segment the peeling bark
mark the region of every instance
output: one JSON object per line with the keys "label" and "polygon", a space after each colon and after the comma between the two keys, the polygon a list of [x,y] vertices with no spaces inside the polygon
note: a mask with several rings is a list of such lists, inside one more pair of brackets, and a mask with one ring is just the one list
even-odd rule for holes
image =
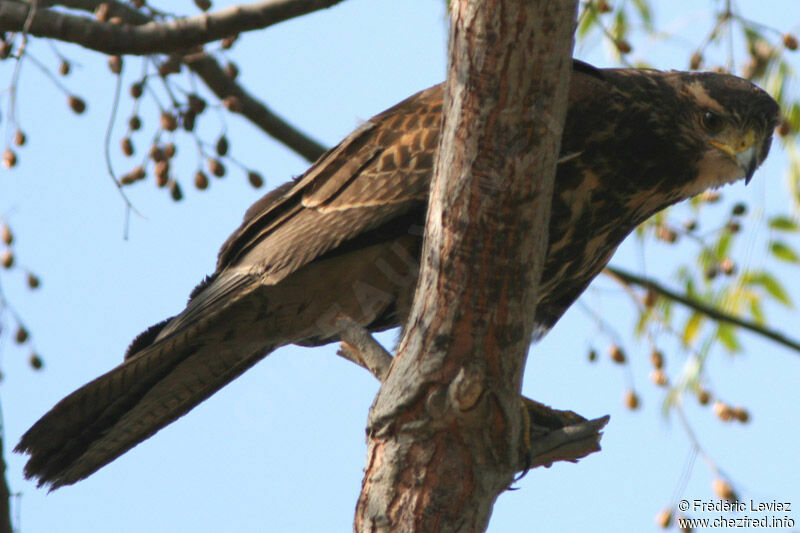
{"label": "peeling bark", "polygon": [[522,371],[531,336],[541,268],[544,261],[553,177],[566,107],[576,1],[457,0],[451,3],[450,66],[446,88],[443,126],[427,223],[422,269],[413,307],[392,366],[371,410],[368,425],[368,460],[355,518],[356,531],[479,531],[486,528],[495,498],[512,483],[514,473],[524,468],[524,451],[530,448],[525,435],[520,398]]}

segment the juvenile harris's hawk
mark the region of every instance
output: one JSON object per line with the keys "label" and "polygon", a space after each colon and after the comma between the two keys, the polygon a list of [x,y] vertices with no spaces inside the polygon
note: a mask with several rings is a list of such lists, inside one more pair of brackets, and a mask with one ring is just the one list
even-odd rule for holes
{"label": "juvenile harris's hawk", "polygon": [[[271,352],[286,344],[321,345],[338,339],[333,319],[343,313],[373,331],[401,325],[407,315],[417,279],[423,227],[441,119],[443,90],[441,84],[420,92],[370,120],[319,159],[305,174],[267,194],[249,209],[242,224],[221,248],[216,271],[193,291],[185,311],[146,330],[131,345],[122,364],[63,399],[24,435],[15,450],[31,454],[24,474],[54,488],[73,483],[89,475],[184,414]],[[746,184],[767,155],[779,108],[770,96],[743,79],[722,74],[626,69],[599,70],[575,61],[552,203],[548,249],[535,321],[540,328],[550,328],[606,264],[619,243],[639,224],[665,207],[710,188],[744,179]]]}

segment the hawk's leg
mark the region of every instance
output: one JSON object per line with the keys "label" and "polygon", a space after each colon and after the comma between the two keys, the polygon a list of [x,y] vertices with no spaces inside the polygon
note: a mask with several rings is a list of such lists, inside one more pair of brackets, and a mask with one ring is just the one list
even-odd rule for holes
{"label": "hawk's leg", "polygon": [[[524,476],[529,469],[541,466],[549,467],[553,462],[560,461],[576,462],[581,458],[600,450],[601,431],[609,420],[608,416],[589,420],[571,411],[557,410],[528,398],[521,396],[523,427],[523,440],[520,452],[519,464]],[[343,316],[336,320],[342,342],[337,354],[369,370],[379,381],[383,381],[387,375],[393,359],[391,354],[376,341],[369,332],[349,317]]]}

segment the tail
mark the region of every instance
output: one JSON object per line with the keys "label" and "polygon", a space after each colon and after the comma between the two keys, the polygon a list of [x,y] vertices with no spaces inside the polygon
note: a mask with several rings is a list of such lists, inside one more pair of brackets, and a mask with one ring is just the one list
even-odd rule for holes
{"label": "tail", "polygon": [[[41,418],[22,438],[15,451],[31,454],[25,469],[26,478],[37,478],[39,486],[49,485],[51,490],[83,479],[186,413],[249,368],[282,343],[259,339],[252,328],[252,305],[237,305],[250,290],[237,282],[237,287],[228,286],[222,290],[230,295],[229,289],[239,289],[237,297],[220,309],[191,321],[185,319],[194,309],[192,304],[179,316],[151,329],[134,342],[136,349],[121,365],[72,393]],[[203,305],[208,310],[208,300]]]}

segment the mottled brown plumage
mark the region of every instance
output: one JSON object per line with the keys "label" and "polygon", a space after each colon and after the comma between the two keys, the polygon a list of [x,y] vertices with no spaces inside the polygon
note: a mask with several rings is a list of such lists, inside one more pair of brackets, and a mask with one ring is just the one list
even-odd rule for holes
{"label": "mottled brown plumage", "polygon": [[[194,290],[184,312],[147,330],[131,344],[123,364],[62,400],[24,435],[16,450],[31,454],[25,473],[54,488],[83,479],[185,413],[276,348],[286,344],[318,345],[337,339],[334,318],[344,313],[373,331],[400,325],[406,317],[417,279],[422,230],[442,111],[442,86],[436,86],[419,93],[370,120],[318,160],[303,176],[272,191],[249,209],[242,224],[222,247],[215,273]],[[624,69],[597,70],[576,62],[554,191],[548,251],[535,321],[541,332],[552,326],[605,265],[618,244],[637,225],[662,208],[709,188],[749,177],[766,156],[779,108],[767,94],[741,79],[723,75]]]}

